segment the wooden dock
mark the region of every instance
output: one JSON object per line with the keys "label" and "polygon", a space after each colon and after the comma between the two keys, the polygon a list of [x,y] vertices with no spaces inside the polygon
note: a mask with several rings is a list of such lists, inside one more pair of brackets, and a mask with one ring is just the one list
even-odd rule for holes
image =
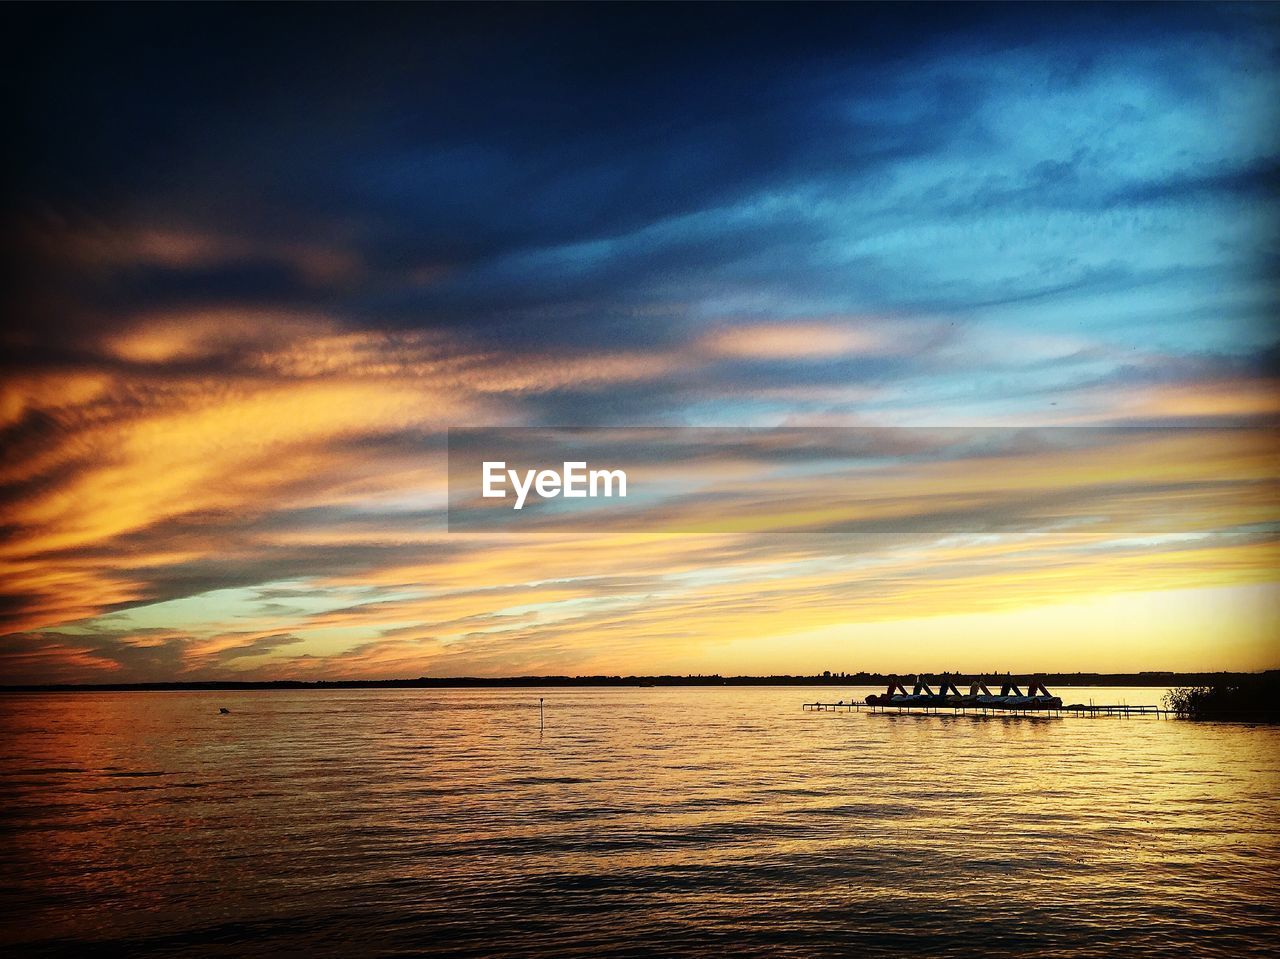
{"label": "wooden dock", "polygon": [[871,705],[856,701],[841,701],[832,703],[816,702],[802,704],[805,711],[864,712],[878,714],[959,715],[1021,716],[1096,718],[1105,717],[1129,718],[1138,717],[1165,719],[1176,715],[1173,710],[1151,705],[1109,704],[1105,705],[1081,704],[1059,707],[1041,708],[931,704]]}

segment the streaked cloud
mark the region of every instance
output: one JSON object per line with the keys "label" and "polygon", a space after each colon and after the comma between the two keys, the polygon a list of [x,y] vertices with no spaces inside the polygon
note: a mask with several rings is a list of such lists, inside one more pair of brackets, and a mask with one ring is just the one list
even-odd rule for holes
{"label": "streaked cloud", "polygon": [[[1202,5],[1171,8],[955,8],[925,22],[912,9],[682,9],[681,29],[650,35],[642,10],[506,10],[507,29],[482,32],[465,12],[366,10],[354,48],[347,18],[317,9],[304,35],[248,9],[213,10],[196,38],[176,10],[150,12],[144,36],[128,12],[24,13],[34,55],[7,65],[21,80],[14,141],[33,145],[13,170],[2,213],[13,272],[0,333],[0,669],[19,679],[732,670],[741,650],[754,669],[800,670],[796,649],[836,656],[843,631],[913,648],[902,624],[946,619],[982,665],[1017,642],[986,643],[982,627],[1061,607],[1083,628],[1106,632],[1108,609],[1149,610],[1115,645],[1115,665],[1153,654],[1163,633],[1181,637],[1153,667],[1280,665],[1259,624],[1275,617],[1273,515],[1278,399],[1274,237],[1280,149],[1274,15],[1263,7]],[[1234,425],[1254,428],[1252,448],[1207,441],[1135,447],[1131,468],[1160,476],[1160,495],[1141,496],[1122,457],[1085,452],[1009,456],[996,488],[947,463],[892,476],[868,514],[843,511],[766,467],[761,450],[708,457],[648,509],[657,521],[700,519],[714,535],[650,536],[620,530],[537,538],[445,533],[444,430],[464,425],[768,426],[783,425]],[[1176,622],[1197,597],[1252,597],[1200,648]],[[1069,531],[1054,522],[1103,504],[1147,521]],[[798,518],[828,530],[803,542],[776,533]],[[852,669],[878,656],[870,639],[848,646]],[[1044,660],[1073,665],[1060,635]],[[897,534],[866,539],[874,521]],[[238,42],[249,31],[269,57]]]}

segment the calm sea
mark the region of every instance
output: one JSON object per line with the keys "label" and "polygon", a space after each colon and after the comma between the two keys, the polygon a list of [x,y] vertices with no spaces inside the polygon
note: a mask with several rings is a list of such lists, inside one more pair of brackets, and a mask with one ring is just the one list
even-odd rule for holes
{"label": "calm sea", "polygon": [[[863,696],[867,690],[794,688],[443,690],[0,695],[0,793],[3,797],[0,946],[19,953],[121,951],[136,955],[750,956],[881,955],[1225,956],[1276,954],[1280,933],[1280,728],[1134,719],[1036,719],[804,713],[802,701]],[[1057,690],[1068,700],[1156,703],[1162,690]],[[538,696],[546,697],[545,731],[539,732]]]}

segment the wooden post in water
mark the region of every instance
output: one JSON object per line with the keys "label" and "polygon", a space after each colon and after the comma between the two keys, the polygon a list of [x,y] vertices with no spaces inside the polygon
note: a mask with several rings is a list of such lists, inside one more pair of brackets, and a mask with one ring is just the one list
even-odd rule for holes
{"label": "wooden post in water", "polygon": [[544,709],[543,705],[544,701],[542,697],[540,697],[539,704],[540,732],[544,730]]}

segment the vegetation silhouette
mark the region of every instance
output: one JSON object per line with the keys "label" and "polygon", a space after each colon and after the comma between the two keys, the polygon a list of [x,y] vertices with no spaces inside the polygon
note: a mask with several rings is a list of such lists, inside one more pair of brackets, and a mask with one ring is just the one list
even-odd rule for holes
{"label": "vegetation silhouette", "polygon": [[1258,722],[1280,722],[1280,676],[1273,671],[1257,676],[1237,677],[1225,682],[1171,689],[1165,696],[1165,705],[1180,717],[1201,720],[1228,720]]}

